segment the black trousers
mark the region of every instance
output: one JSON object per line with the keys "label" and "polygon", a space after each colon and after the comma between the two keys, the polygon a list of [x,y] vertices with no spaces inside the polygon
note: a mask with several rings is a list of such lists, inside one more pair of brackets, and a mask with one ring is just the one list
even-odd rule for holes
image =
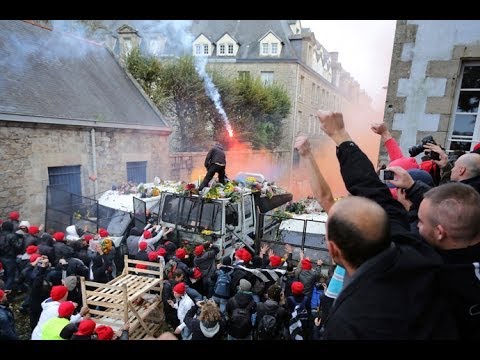
{"label": "black trousers", "polygon": [[207,173],[204,178],[198,189],[200,191],[205,187],[206,187],[216,173],[218,173],[219,181],[223,184],[225,184],[225,166],[221,166],[216,164],[213,164],[208,167]]}

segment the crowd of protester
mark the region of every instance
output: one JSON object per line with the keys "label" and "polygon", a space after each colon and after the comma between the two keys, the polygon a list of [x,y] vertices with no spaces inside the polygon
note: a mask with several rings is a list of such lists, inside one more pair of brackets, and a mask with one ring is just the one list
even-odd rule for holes
{"label": "crowd of protester", "polygon": [[[425,155],[421,163],[404,155],[384,124],[372,124],[372,131],[381,136],[391,161],[380,169],[393,172],[393,179],[381,181],[378,171],[344,128],[343,114],[319,111],[317,115],[323,131],[337,144],[336,152],[342,177],[349,195],[336,202],[313,154],[308,138],[300,135],[294,145],[310,168],[312,192],[328,215],[326,239],[329,253],[336,266],[326,273],[322,261],[313,262],[300,251],[298,263],[294,264],[291,246],[285,245],[285,254],[276,254],[264,243],[256,255],[244,248],[237,248],[233,255],[217,260],[220,250],[208,241],[190,250],[171,236],[172,229],[148,224],[145,228],[132,228],[126,241],[128,256],[133,259],[162,263],[164,270],[162,297],[165,320],[171,331],[161,338],[191,340],[269,340],[408,339],[480,339],[480,148],[452,159],[438,144],[424,143]],[[82,301],[79,277],[105,284],[117,276],[114,245],[104,228],[93,234],[72,225],[63,232],[44,231],[43,226],[32,226],[15,211],[0,225],[0,339],[18,339],[14,317],[7,300],[21,293],[25,294],[21,308],[30,318],[31,338],[35,340],[90,339],[109,340],[129,338],[129,323],[116,332],[111,327],[97,324]]]}

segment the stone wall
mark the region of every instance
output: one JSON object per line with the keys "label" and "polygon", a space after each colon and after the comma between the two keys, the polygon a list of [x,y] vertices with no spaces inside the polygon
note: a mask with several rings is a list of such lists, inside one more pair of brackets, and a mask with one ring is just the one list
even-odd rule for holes
{"label": "stone wall", "polygon": [[[384,119],[385,123],[399,143],[404,154],[408,156],[408,148],[419,143],[420,139],[427,135],[432,135],[439,145],[449,148],[449,140],[456,107],[455,95],[459,85],[459,77],[461,73],[462,63],[470,61],[477,61],[480,56],[480,48],[478,41],[480,34],[480,22],[473,20],[444,20],[440,21],[424,20],[399,20],[397,24],[394,42]],[[380,162],[387,162],[388,158],[382,143],[380,149]]]}
{"label": "stone wall", "polygon": [[[83,196],[94,197],[94,182],[88,178],[93,175],[91,137],[90,130],[59,126],[21,125],[0,121],[0,218],[6,219],[10,211],[17,210],[21,212],[21,218],[29,220],[31,224],[44,223],[45,211],[46,187],[49,183],[48,176],[48,167],[81,165],[81,184]],[[95,134],[97,169],[97,184],[99,193],[109,189],[113,183],[119,183],[126,180],[126,161],[147,161],[147,181],[152,181],[154,176],[170,177],[167,137],[159,134],[130,130],[105,130],[97,129]]]}

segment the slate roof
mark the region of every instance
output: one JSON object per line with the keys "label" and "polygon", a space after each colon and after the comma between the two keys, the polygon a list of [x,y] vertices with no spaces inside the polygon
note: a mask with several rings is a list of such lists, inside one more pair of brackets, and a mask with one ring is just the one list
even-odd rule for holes
{"label": "slate roof", "polygon": [[193,22],[191,30],[192,34],[196,37],[201,34],[206,35],[216,43],[226,32],[241,44],[236,59],[252,59],[259,60],[269,58],[264,56],[260,56],[260,45],[259,40],[265,36],[269,31],[278,37],[283,43],[280,59],[300,59],[290,42],[289,37],[292,33],[287,20],[198,20]]}
{"label": "slate roof", "polygon": [[33,121],[64,124],[153,129],[171,132],[166,122],[153,104],[149,102],[137,83],[128,75],[115,58],[106,48],[98,44],[57,31],[53,31],[19,20],[1,20],[0,28],[0,120]]}
{"label": "slate roof", "polygon": [[[290,42],[289,37],[293,35],[289,25],[292,20],[193,20],[189,29],[185,29],[192,35],[191,42],[201,34],[205,35],[209,40],[215,43],[224,35],[227,33],[240,45],[239,51],[236,56],[236,60],[246,59],[253,60],[267,60],[271,58],[260,55],[260,45],[259,40],[271,31],[283,42],[282,51],[279,57],[275,57],[275,59],[285,59],[296,60],[300,58],[293,47]],[[172,25],[176,20],[169,20],[165,21],[159,20],[104,20],[104,24],[109,28],[112,33],[116,33],[119,28],[125,24],[137,30],[139,36],[143,37],[150,32],[161,32],[165,35],[177,35],[176,41],[179,35],[172,30]],[[165,52],[169,53],[169,47],[174,48],[171,40],[167,42]],[[188,54],[192,54],[192,47],[185,49]],[[216,53],[215,51],[210,57],[215,59]]]}

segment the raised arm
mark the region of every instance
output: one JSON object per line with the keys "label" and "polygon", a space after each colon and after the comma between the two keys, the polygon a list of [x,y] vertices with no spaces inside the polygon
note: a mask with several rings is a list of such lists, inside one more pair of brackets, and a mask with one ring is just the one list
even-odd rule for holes
{"label": "raised arm", "polygon": [[381,136],[381,139],[385,146],[389,156],[390,162],[395,160],[404,157],[401,149],[396,141],[392,136],[384,123],[376,123],[371,125],[371,130],[375,133]]}
{"label": "raised arm", "polygon": [[324,178],[319,168],[315,158],[311,151],[311,147],[308,138],[305,136],[300,136],[296,139],[294,147],[298,150],[300,156],[305,159],[308,167],[311,171],[310,182],[311,188],[317,200],[324,210],[328,213],[331,207],[334,203],[334,199],[330,188],[328,184]]}
{"label": "raised arm", "polygon": [[393,198],[387,186],[380,181],[370,160],[354,142],[345,128],[342,113],[334,112],[327,112],[319,110],[316,114],[320,121],[322,130],[337,144],[337,157],[339,161],[342,178],[348,191],[353,195],[366,197],[376,202],[385,209],[389,217],[392,228],[392,233],[397,232],[409,231],[409,225],[406,211],[400,203]]}

